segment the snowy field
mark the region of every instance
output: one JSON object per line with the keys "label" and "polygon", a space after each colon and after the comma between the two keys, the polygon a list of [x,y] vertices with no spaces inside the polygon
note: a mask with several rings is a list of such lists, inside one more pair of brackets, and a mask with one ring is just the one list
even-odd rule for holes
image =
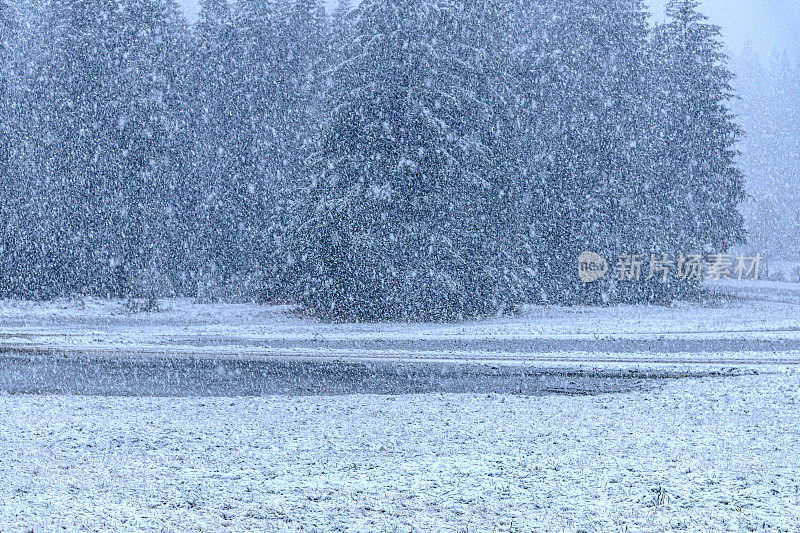
{"label": "snowy field", "polygon": [[12,395],[0,396],[0,531],[447,531],[799,531],[800,518],[800,375],[789,373],[671,381],[653,390],[595,396],[433,395],[376,396],[368,395],[202,399]]}
{"label": "snowy field", "polygon": [[713,295],[701,303],[678,302],[670,306],[558,307],[529,307],[516,316],[453,324],[326,324],[301,316],[291,307],[242,304],[198,304],[189,299],[161,300],[161,311],[152,313],[129,313],[123,301],[85,298],[44,303],[0,301],[0,352],[117,355],[181,355],[221,357],[382,358],[409,360],[480,360],[531,361],[597,364],[646,364],[650,363],[697,364],[703,362],[744,364],[749,363],[794,364],[800,360],[800,284],[773,282],[733,282],[715,285]]}
{"label": "snowy field", "polygon": [[131,314],[120,301],[84,299],[44,303],[0,302],[0,532],[35,531],[496,531],[500,532],[713,531],[800,531],[800,286],[794,283],[719,284],[708,301],[662,307],[558,308],[532,307],[515,316],[458,324],[321,324],[285,307],[197,304],[187,300],[163,300],[161,312]]}

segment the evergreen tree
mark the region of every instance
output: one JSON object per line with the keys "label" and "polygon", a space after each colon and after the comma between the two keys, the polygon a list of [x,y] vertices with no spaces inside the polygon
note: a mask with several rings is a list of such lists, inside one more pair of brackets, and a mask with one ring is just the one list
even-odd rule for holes
{"label": "evergreen tree", "polygon": [[118,64],[122,80],[115,95],[117,131],[111,148],[121,152],[116,175],[122,180],[117,186],[123,217],[115,229],[120,232],[118,239],[121,243],[117,255],[129,284],[125,292],[144,296],[171,295],[188,265],[186,261],[185,233],[190,229],[185,226],[186,169],[179,155],[188,149],[188,140],[182,131],[186,120],[185,98],[182,92],[187,74],[186,56],[189,39],[188,27],[174,0],[125,0],[120,7],[121,36],[113,55],[113,61]]}
{"label": "evergreen tree", "polygon": [[237,5],[237,24],[240,34],[240,59],[237,69],[242,83],[240,108],[249,140],[252,166],[245,184],[248,194],[245,202],[239,205],[240,222],[244,232],[250,236],[251,244],[247,263],[243,266],[252,289],[248,290],[248,297],[260,301],[271,301],[288,298],[282,275],[285,269],[278,263],[277,240],[279,234],[274,229],[278,206],[297,177],[298,141],[298,126],[295,121],[297,101],[296,88],[293,83],[291,55],[285,40],[291,36],[287,29],[291,5],[284,1],[264,2],[257,0],[244,0]]}
{"label": "evergreen tree", "polygon": [[725,66],[726,58],[722,52],[718,27],[708,24],[705,17],[697,11],[698,0],[671,0],[667,6],[668,22],[655,30],[653,52],[658,78],[654,109],[658,110],[658,128],[655,138],[659,140],[651,156],[654,162],[648,187],[641,199],[651,217],[661,223],[661,232],[656,237],[676,250],[703,253],[720,253],[744,241],[743,220],[737,208],[744,197],[743,178],[736,164],[736,144],[741,134],[729,109],[733,93],[730,84],[732,76]]}
{"label": "evergreen tree", "polygon": [[346,18],[353,9],[353,2],[350,0],[338,0],[337,5],[332,14],[332,26],[336,29],[333,31],[339,31],[343,26],[347,24]]}
{"label": "evergreen tree", "polygon": [[116,11],[103,1],[55,0],[46,6],[42,28],[49,33],[36,77],[29,82],[39,105],[32,118],[39,122],[36,133],[41,136],[34,144],[39,145],[34,159],[35,171],[41,181],[38,185],[34,226],[40,233],[40,243],[31,240],[34,278],[47,295],[78,292],[90,287],[93,281],[110,278],[97,270],[112,267],[119,243],[112,240],[113,226],[120,221],[112,217],[118,191],[113,184],[115,166],[112,162],[117,155],[108,144],[117,125],[111,120],[116,114],[110,93],[117,90],[110,81],[116,77],[111,60],[114,41],[111,37],[119,26]]}
{"label": "evergreen tree", "polygon": [[4,1],[0,0],[0,195],[9,186],[8,178],[12,146],[11,124],[12,120],[12,96],[10,83],[11,71],[11,45],[16,25],[11,7]]}
{"label": "evergreen tree", "polygon": [[[50,86],[44,72],[51,50],[45,43],[50,33],[40,32],[38,25],[22,25],[15,31],[12,63],[16,71],[17,88],[13,95],[16,102],[13,127],[15,151],[13,167],[5,176],[2,206],[4,212],[3,229],[3,253],[0,259],[3,296],[40,298],[49,294],[51,285],[41,258],[44,250],[50,248],[51,237],[46,233],[50,229],[42,224],[42,216],[49,204],[44,203],[42,189],[48,177],[40,172],[43,167],[38,165],[47,149],[46,127],[50,124],[47,106]],[[28,4],[27,9],[16,13],[32,20],[43,20],[45,13],[44,6]],[[7,54],[11,49],[7,32],[4,37]]]}
{"label": "evergreen tree", "polygon": [[646,125],[643,110],[647,103],[647,85],[644,79],[648,31],[646,10],[639,0],[575,0],[570,2],[521,2],[518,8],[517,42],[511,59],[517,83],[520,105],[519,153],[532,186],[533,225],[537,238],[534,244],[539,283],[532,297],[536,300],[564,302],[609,299],[614,291],[612,280],[588,286],[581,284],[576,276],[575,262],[581,251],[592,250],[610,258],[637,242],[631,230],[635,225],[635,187],[642,174],[640,151],[636,148]]}
{"label": "evergreen tree", "polygon": [[318,113],[319,96],[324,82],[323,73],[328,70],[329,24],[322,0],[295,0],[292,4],[283,5],[280,46],[280,59],[283,66],[283,90],[276,102],[283,115],[276,125],[283,147],[284,174],[289,181],[284,181],[284,185],[291,185],[299,176],[301,160],[311,147]]}
{"label": "evergreen tree", "polygon": [[310,185],[304,211],[292,237],[302,272],[307,272],[302,300],[318,316],[334,319],[393,319],[402,318],[448,319],[497,312],[520,301],[525,272],[516,252],[526,246],[526,230],[516,221],[522,196],[497,128],[507,117],[498,115],[494,100],[502,91],[486,67],[492,53],[479,47],[470,26],[475,12],[451,1],[366,0],[353,15],[353,40],[345,50],[345,60],[335,69],[327,96],[328,119],[324,125],[320,146],[309,164]]}
{"label": "evergreen tree", "polygon": [[350,23],[348,16],[353,8],[351,0],[339,0],[331,16],[330,45],[328,54],[330,58],[331,67],[337,65],[343,57],[343,52],[351,36],[350,27]]}
{"label": "evergreen tree", "polygon": [[199,266],[201,283],[219,286],[227,282],[233,273],[242,267],[237,263],[252,253],[241,227],[242,219],[240,209],[249,201],[246,186],[253,178],[253,156],[254,144],[250,113],[254,94],[248,91],[251,78],[245,75],[248,64],[241,64],[248,57],[242,53],[233,15],[227,0],[206,0],[201,3],[200,15],[195,31],[192,65],[192,78],[195,114],[193,122],[195,169],[197,231],[200,235],[198,253],[202,258]]}
{"label": "evergreen tree", "polygon": [[192,129],[193,96],[191,77],[192,70],[191,55],[192,46],[191,31],[180,8],[175,0],[160,0],[163,6],[163,18],[159,18],[161,37],[156,37],[155,72],[160,73],[160,80],[153,97],[160,103],[164,134],[159,167],[165,194],[156,214],[159,218],[159,239],[162,244],[151,264],[167,277],[168,286],[163,294],[193,295],[196,289],[193,276],[197,269],[197,262],[199,233],[195,231],[197,198],[195,184],[191,180],[195,161],[192,156],[194,135]]}
{"label": "evergreen tree", "polygon": [[55,0],[44,7],[37,29],[48,37],[35,45],[23,85],[25,137],[24,173],[34,180],[29,197],[29,226],[36,229],[36,235],[22,235],[28,254],[27,286],[38,287],[32,297],[83,292],[120,295],[129,292],[137,272],[171,264],[166,238],[172,225],[168,215],[175,211],[171,198],[178,195],[170,159],[179,148],[175,135],[180,126],[168,109],[176,100],[173,93],[179,77],[174,35],[183,27],[175,3],[159,0],[128,0],[117,5],[93,0]]}
{"label": "evergreen tree", "polygon": [[11,8],[4,1],[0,0],[0,186],[6,186],[6,177],[9,169],[11,148],[11,88],[9,84],[11,56],[10,46],[15,25]]}
{"label": "evergreen tree", "polygon": [[13,127],[13,118],[12,89],[9,82],[12,74],[12,55],[11,46],[16,28],[15,14],[5,1],[0,0],[0,297],[6,296],[14,289],[13,272],[18,265],[13,261],[15,227],[18,223],[20,197],[16,181],[12,175]]}

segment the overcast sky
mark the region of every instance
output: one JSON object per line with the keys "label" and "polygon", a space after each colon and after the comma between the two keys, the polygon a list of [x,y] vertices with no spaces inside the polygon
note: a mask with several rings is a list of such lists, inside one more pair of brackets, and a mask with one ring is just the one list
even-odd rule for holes
{"label": "overcast sky", "polygon": [[[745,45],[763,53],[771,53],[777,48],[786,50],[794,57],[800,56],[800,2],[796,0],[702,0],[701,10],[717,25],[721,26],[726,43],[733,52],[739,52]],[[654,20],[663,20],[663,7],[667,0],[648,0],[656,14]]]}
{"label": "overcast sky", "polygon": [[[751,47],[766,55],[777,48],[787,50],[793,58],[800,56],[800,1],[796,0],[702,0],[702,8],[712,21],[722,27],[725,39],[731,51],[737,53],[745,46]],[[179,0],[184,6],[190,19],[194,19],[198,10],[199,0]],[[655,21],[664,18],[661,14],[666,0],[645,0],[653,6]],[[332,6],[337,0],[328,0]]]}

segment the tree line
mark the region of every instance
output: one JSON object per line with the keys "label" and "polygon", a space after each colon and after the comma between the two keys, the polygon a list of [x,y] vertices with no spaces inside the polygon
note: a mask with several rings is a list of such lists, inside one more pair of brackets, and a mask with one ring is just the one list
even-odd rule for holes
{"label": "tree line", "polygon": [[577,278],[576,259],[587,249],[610,259],[622,253],[721,252],[745,240],[738,206],[745,196],[734,150],[741,133],[728,107],[733,95],[718,28],[707,23],[694,0],[670,0],[665,23],[652,26],[642,0],[365,0],[354,8],[345,0],[329,15],[318,0],[204,0],[198,22],[189,25],[173,0],[51,0],[0,4],[0,297],[49,298],[77,293],[119,297],[147,295],[299,302],[317,316],[333,320],[452,319],[505,312],[524,302],[664,301],[687,289],[677,282],[621,283],[610,277],[588,286]]}

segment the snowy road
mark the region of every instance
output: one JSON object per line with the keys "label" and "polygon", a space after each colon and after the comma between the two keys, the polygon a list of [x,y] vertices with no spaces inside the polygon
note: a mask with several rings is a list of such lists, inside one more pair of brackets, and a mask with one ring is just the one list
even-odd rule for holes
{"label": "snowy road", "polygon": [[[316,339],[298,338],[254,338],[200,334],[191,336],[179,335],[153,337],[147,346],[131,347],[97,344],[104,342],[98,339],[93,346],[91,340],[78,336],[79,346],[69,345],[70,335],[60,335],[61,344],[52,345],[54,334],[7,334],[0,346],[0,352],[107,354],[135,354],[139,353],[162,354],[177,353],[207,355],[216,354],[221,356],[240,354],[271,356],[306,356],[355,357],[382,354],[388,357],[423,359],[435,356],[439,358],[456,358],[473,354],[469,359],[538,359],[537,355],[564,353],[602,353],[606,359],[626,360],[621,354],[666,354],[671,355],[690,354],[729,354],[731,360],[751,360],[754,352],[784,353],[793,352],[800,354],[800,330],[747,331],[718,332],[714,335],[692,333],[663,335],[647,334],[632,336],[607,336],[591,338],[549,337],[544,335],[528,338],[520,336],[505,338],[417,338],[413,339],[391,338]],[[800,357],[783,357],[784,364],[800,364]]]}
{"label": "snowy road", "polygon": [[716,289],[720,292],[705,302],[676,302],[673,306],[557,307],[528,307],[515,316],[457,323],[423,324],[382,323],[372,324],[329,324],[310,319],[285,306],[264,306],[245,304],[200,304],[187,300],[164,300],[159,313],[129,313],[123,301],[91,298],[40,303],[13,301],[0,302],[0,354],[60,355],[110,357],[171,356],[222,358],[287,358],[426,361],[509,361],[609,366],[666,364],[683,365],[800,365],[800,284],[765,282],[743,284],[734,282]]}
{"label": "snowy road", "polygon": [[707,374],[698,371],[584,370],[577,368],[550,368],[537,365],[474,364],[441,362],[415,363],[392,361],[352,361],[200,358],[138,357],[117,356],[109,358],[13,354],[0,354],[0,391],[14,393],[144,396],[184,396],[188,397],[349,394],[490,393],[536,395],[555,393],[564,394],[595,394],[626,391],[653,386],[663,380]]}
{"label": "snowy road", "polygon": [[[707,302],[677,302],[672,306],[556,307],[528,307],[515,316],[457,323],[421,324],[386,323],[368,324],[330,324],[303,317],[290,307],[243,304],[203,304],[184,299],[163,300],[159,312],[129,313],[124,301],[83,298],[46,302],[0,301],[0,389],[11,391],[69,392],[105,394],[206,395],[341,393],[464,392],[487,390],[497,392],[571,390],[569,381],[548,384],[546,378],[519,382],[524,372],[545,373],[553,369],[569,373],[593,372],[613,376],[614,371],[704,372],[753,366],[763,371],[800,365],[800,284],[767,282],[729,283],[715,286]],[[463,385],[447,385],[448,381],[434,378],[467,362],[503,368],[499,376],[482,370],[465,372]],[[615,390],[614,379],[603,378],[600,384],[578,385],[575,390]],[[510,364],[529,365],[529,369],[508,370]]]}

